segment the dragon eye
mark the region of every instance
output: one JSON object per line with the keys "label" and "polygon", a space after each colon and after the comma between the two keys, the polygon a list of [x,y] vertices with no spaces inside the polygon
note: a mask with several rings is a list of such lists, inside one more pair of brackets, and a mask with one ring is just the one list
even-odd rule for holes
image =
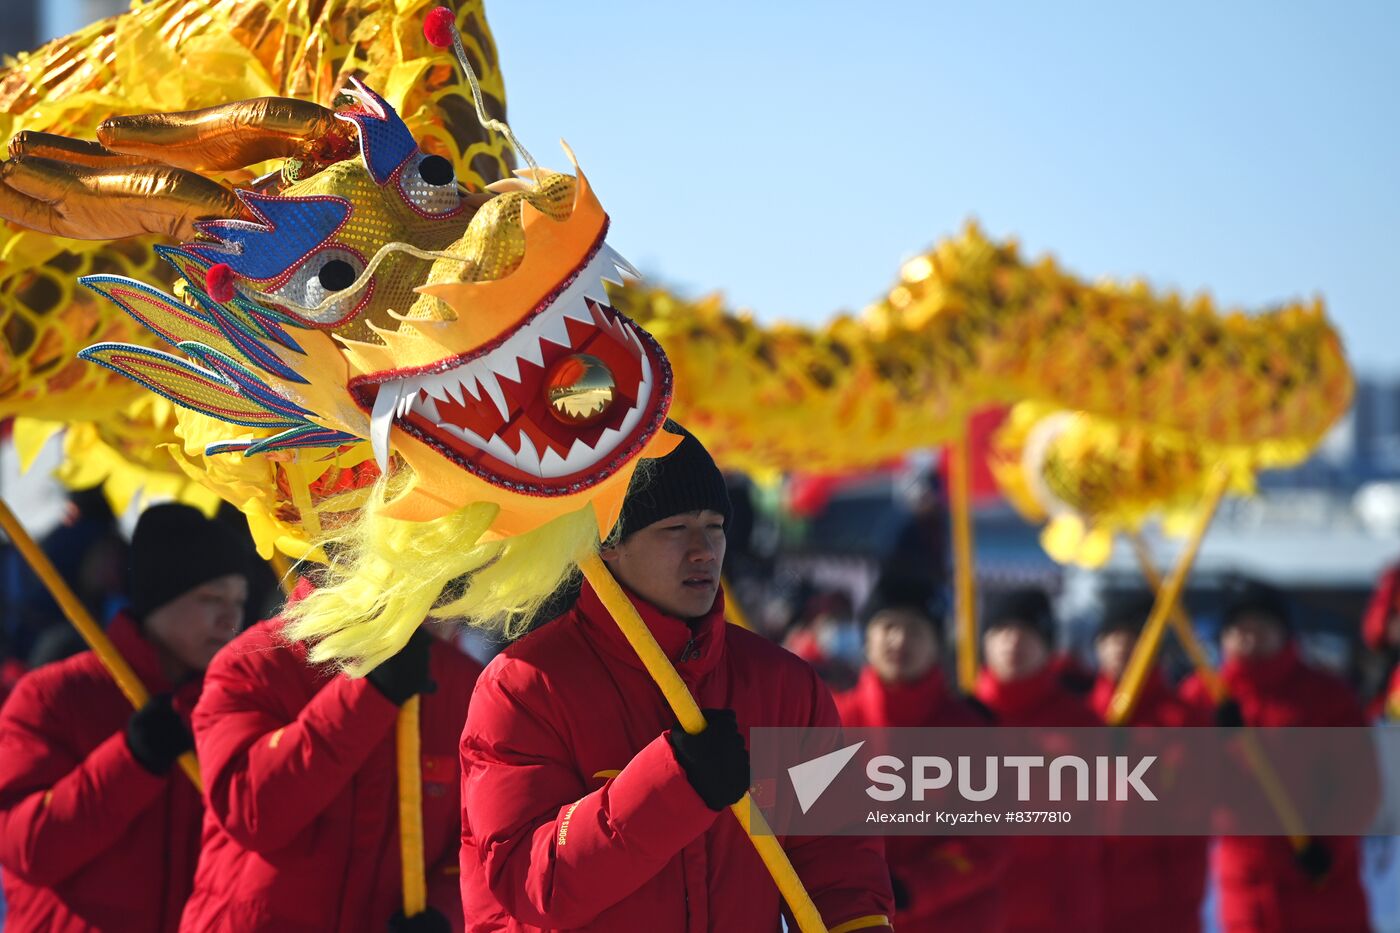
{"label": "dragon eye", "polygon": [[[341,323],[353,313],[364,299],[369,283],[353,292],[346,291],[353,285],[364,269],[364,264],[359,256],[345,249],[330,248],[316,253],[293,272],[281,286],[267,293],[269,299],[284,306],[294,316],[305,320],[312,325],[333,326]],[[316,307],[330,295],[336,299],[324,308]]]}
{"label": "dragon eye", "polygon": [[454,170],[450,161],[442,156],[423,154],[403,168],[399,175],[398,186],[402,195],[408,203],[422,213],[434,215],[443,215],[456,210],[461,204]]}
{"label": "dragon eye", "polygon": [[455,183],[455,174],[450,163],[446,158],[436,155],[429,155],[418,164],[419,175],[430,185],[439,186],[449,185]]}
{"label": "dragon eye", "polygon": [[342,291],[352,285],[357,275],[353,266],[348,262],[342,259],[333,259],[321,266],[317,276],[321,286],[325,291],[330,292]]}

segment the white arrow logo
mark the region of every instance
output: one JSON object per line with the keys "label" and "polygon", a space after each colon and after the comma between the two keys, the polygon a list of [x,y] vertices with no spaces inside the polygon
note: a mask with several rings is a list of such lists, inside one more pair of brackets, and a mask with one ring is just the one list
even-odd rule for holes
{"label": "white arrow logo", "polygon": [[800,764],[790,767],[788,771],[803,814],[807,813],[810,808],[836,778],[865,742],[862,741]]}

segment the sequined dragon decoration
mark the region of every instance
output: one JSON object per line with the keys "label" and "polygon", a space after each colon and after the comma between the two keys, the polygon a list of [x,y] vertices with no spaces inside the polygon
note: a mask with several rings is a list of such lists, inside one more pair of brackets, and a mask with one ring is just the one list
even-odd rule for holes
{"label": "sequined dragon decoration", "polygon": [[[1205,297],[1189,303],[1145,288],[1090,285],[1064,272],[1051,260],[1024,261],[1013,242],[997,243],[972,227],[909,263],[885,298],[858,315],[839,317],[824,327],[764,326],[712,299],[689,302],[661,289],[611,288],[612,303],[657,336],[678,367],[675,415],[700,433],[725,465],[749,470],[858,468],[949,439],[980,406],[1029,400],[1002,436],[1002,475],[1009,495],[1035,519],[1048,507],[1060,517],[1051,552],[1092,556],[1100,550],[1103,530],[1133,525],[1144,516],[1198,496],[1207,462],[1229,464],[1236,491],[1247,491],[1255,471],[1301,462],[1348,405],[1353,383],[1339,340],[1318,305],[1291,305],[1256,316],[1220,313]],[[374,472],[368,451],[340,452],[333,468],[273,460],[276,483],[266,484],[251,459],[202,457],[213,424],[182,414],[176,459],[188,473],[234,499],[246,492],[262,538],[296,554],[326,500],[350,509],[359,503],[347,494]],[[1080,436],[1095,438],[1051,464],[1043,481],[1005,466],[1020,462],[1030,423],[1071,410]],[[1113,455],[1086,467],[1085,444]],[[120,330],[123,322],[97,315],[102,327]],[[47,387],[49,398],[66,396],[58,384]],[[486,35],[477,10],[474,28]]]}
{"label": "sequined dragon decoration", "polygon": [[[12,153],[82,159],[82,147],[67,146],[60,152],[31,151],[37,133],[92,139],[100,122],[115,112],[194,110],[244,98],[280,96],[327,100],[353,74],[380,88],[426,151],[450,159],[464,182],[478,188],[509,175],[513,159],[502,135],[479,124],[467,85],[422,35],[422,22],[432,0],[326,0],[308,6],[303,0],[153,0],[24,54],[0,71],[0,139],[10,139]],[[298,558],[305,553],[304,507],[372,480],[367,451],[323,462],[203,460],[199,453],[219,429],[195,418],[178,423],[174,406],[114,372],[77,359],[81,348],[102,341],[148,342],[150,338],[133,319],[76,282],[83,274],[121,274],[179,292],[184,286],[151,247],[165,240],[158,233],[112,240],[76,238],[0,222],[0,417],[18,416],[14,433],[24,459],[31,459],[51,436],[66,426],[60,479],[77,488],[102,482],[120,512],[137,496],[178,497],[211,509],[219,494],[244,506],[266,557],[275,547]],[[480,80],[486,112],[497,118],[504,116],[504,90],[493,40],[479,2],[455,3],[464,47]],[[200,169],[226,184],[244,184],[276,166],[271,164]],[[0,216],[17,215],[19,207],[0,184]],[[88,232],[100,231],[106,215],[100,211]],[[313,535],[319,522],[308,512]]]}
{"label": "sequined dragon decoration", "polygon": [[[80,281],[159,337],[166,349],[108,340],[85,348],[79,356],[120,374],[223,430],[198,453],[210,465],[224,458],[333,461],[372,448],[378,485],[341,512],[348,528],[326,530],[336,549],[325,586],[298,605],[296,635],[317,641],[312,654],[364,669],[396,650],[427,612],[522,623],[612,528],[638,458],[664,456],[680,438],[662,430],[671,392],[669,363],[656,342],[611,308],[604,283],[631,268],[606,242],[609,220],[581,171],[565,174],[534,168],[476,191],[458,181],[450,159],[425,151],[383,96],[352,76],[332,109],[289,98],[264,98],[189,112],[112,118],[99,125],[97,143],[30,133],[3,173],[10,218],[51,233],[116,238],[155,229],[185,241],[155,249],[179,276],[179,295],[113,272],[87,274]],[[276,158],[281,168],[232,188],[201,174]]]}
{"label": "sequined dragon decoration", "polygon": [[1318,302],[1284,305],[1261,314],[1221,313],[1207,296],[1188,301],[1141,285],[1090,285],[1061,270],[1050,258],[1025,262],[1013,242],[995,242],[973,226],[906,264],[897,285],[860,315],[839,317],[824,327],[759,326],[750,315],[729,311],[716,298],[688,302],[660,289],[628,288],[615,303],[666,345],[678,369],[674,414],[708,438],[723,462],[749,469],[850,470],[892,460],[915,448],[952,441],[978,408],[999,404],[1016,406],[995,439],[993,467],[1004,493],[1030,522],[1047,524],[1041,542],[1056,560],[1094,565],[1107,559],[1116,533],[1136,530],[1150,517],[1166,517],[1168,532],[1183,531],[1217,468],[1226,469],[1231,493],[1249,494],[1258,471],[1295,465],[1305,459],[1349,406],[1354,382],[1338,336]]}

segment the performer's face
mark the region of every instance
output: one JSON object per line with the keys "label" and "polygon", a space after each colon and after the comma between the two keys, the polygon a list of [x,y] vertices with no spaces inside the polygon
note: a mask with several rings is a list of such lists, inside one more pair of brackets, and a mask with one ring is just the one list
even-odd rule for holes
{"label": "performer's face", "polygon": [[1095,651],[1099,667],[1099,673],[1106,678],[1116,681],[1121,677],[1137,637],[1134,632],[1125,630],[1114,630],[1099,636],[1095,642]]}
{"label": "performer's face", "polygon": [[1261,660],[1272,656],[1283,648],[1287,640],[1286,631],[1282,623],[1269,615],[1257,612],[1245,612],[1221,633],[1222,654],[1226,661],[1239,660]]}
{"label": "performer's face", "polygon": [[191,590],[151,612],[145,620],[144,630],[165,656],[170,673],[177,677],[192,672],[205,670],[216,653],[235,636],[242,621],[248,592],[247,581],[241,574],[231,574],[214,579]]}
{"label": "performer's face", "polygon": [[726,548],[723,514],[710,510],[678,514],[656,522],[629,535],[618,545],[603,549],[602,555],[613,574],[627,589],[668,614],[687,620],[702,617],[712,609],[720,584],[720,572]]}
{"label": "performer's face", "polygon": [[983,644],[986,666],[996,680],[1003,683],[1012,682],[1032,676],[1044,668],[1050,658],[1049,646],[1041,636],[1028,625],[1020,624],[1002,624],[984,634]]}
{"label": "performer's face", "polygon": [[938,659],[938,645],[933,621],[910,609],[893,608],[880,611],[867,623],[865,643],[867,659],[877,675],[887,683],[900,683],[914,681],[925,675]]}

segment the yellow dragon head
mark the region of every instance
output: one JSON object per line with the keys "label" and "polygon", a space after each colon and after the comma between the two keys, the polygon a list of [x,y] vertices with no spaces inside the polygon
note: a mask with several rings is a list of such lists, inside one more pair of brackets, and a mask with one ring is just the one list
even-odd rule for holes
{"label": "yellow dragon head", "polygon": [[390,511],[395,517],[426,522],[485,499],[501,506],[494,532],[514,536],[591,502],[603,530],[611,527],[637,456],[657,437],[670,399],[670,368],[657,343],[610,308],[604,285],[630,266],[605,243],[609,220],[582,173],[534,172],[480,193],[462,190],[447,159],[422,152],[388,103],[367,87],[354,81],[320,137],[302,145],[313,154],[290,162],[261,185],[236,191],[240,216],[195,222],[200,238],[162,253],[186,280],[182,300],[121,276],[88,276],[82,282],[120,305],[189,358],[125,344],[96,344],[81,355],[127,375],[181,405],[237,425],[276,433],[212,444],[208,452],[258,453],[372,441],[381,469],[394,450],[412,470],[413,482]]}
{"label": "yellow dragon head", "polygon": [[[680,438],[661,430],[671,399],[671,367],[657,342],[610,306],[604,283],[633,270],[606,242],[609,220],[584,176],[532,169],[478,192],[459,184],[449,160],[422,150],[387,101],[353,78],[334,111],[286,98],[247,101],[198,112],[115,118],[99,129],[100,145],[39,138],[2,168],[10,194],[32,199],[18,211],[63,211],[70,225],[87,212],[94,236],[113,236],[107,211],[137,217],[140,229],[189,233],[180,247],[158,248],[181,276],[175,296],[123,275],[83,276],[82,283],[114,302],[172,346],[172,352],[124,343],[99,343],[81,352],[192,412],[241,429],[204,445],[203,458],[337,459],[359,465],[348,488],[340,472],[328,491],[352,491],[377,477],[376,496],[357,498],[351,530],[339,536],[326,587],[300,605],[297,635],[319,641],[315,655],[363,670],[397,648],[426,613],[475,614],[517,625],[613,526],[639,458],[665,456]],[[200,176],[197,167],[258,160],[270,151],[286,157],[279,170],[236,190]]]}

